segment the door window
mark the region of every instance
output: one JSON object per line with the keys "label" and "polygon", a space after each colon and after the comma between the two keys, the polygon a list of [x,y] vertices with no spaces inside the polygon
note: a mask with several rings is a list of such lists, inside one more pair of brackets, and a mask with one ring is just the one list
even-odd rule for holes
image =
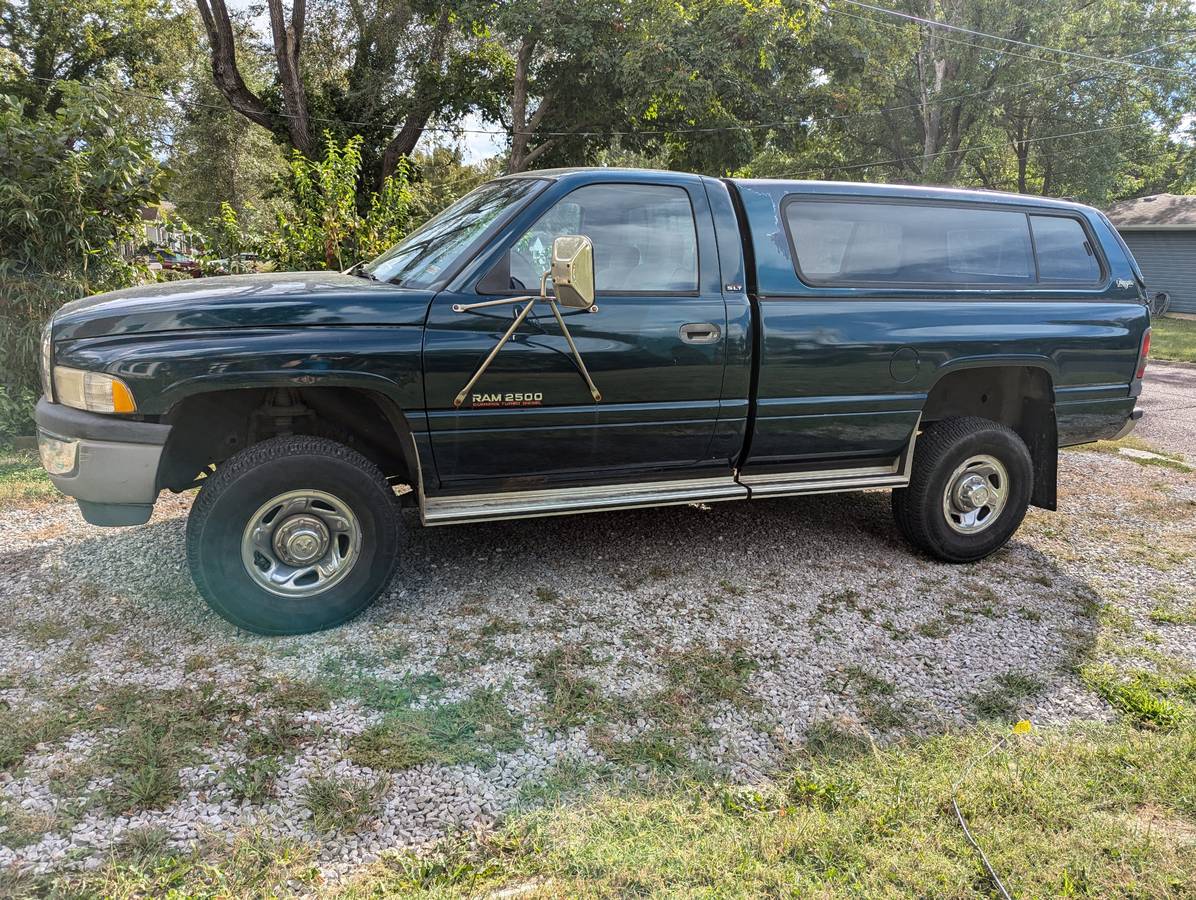
{"label": "door window", "polygon": [[688,194],[683,188],[661,185],[600,184],[577,188],[547,211],[518,241],[510,253],[511,288],[530,292],[538,290],[541,274],[550,267],[552,241],[561,235],[578,234],[588,236],[594,245],[595,283],[597,293],[692,293],[698,290],[698,259],[695,220]]}
{"label": "door window", "polygon": [[1041,280],[1045,282],[1063,282],[1089,284],[1096,283],[1100,279],[1101,268],[1085,232],[1079,221],[1069,217],[1032,215],[1031,220]]}

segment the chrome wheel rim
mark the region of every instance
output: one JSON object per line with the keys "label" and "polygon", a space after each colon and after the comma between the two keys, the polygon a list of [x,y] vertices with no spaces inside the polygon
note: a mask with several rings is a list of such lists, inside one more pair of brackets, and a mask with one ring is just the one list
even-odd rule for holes
{"label": "chrome wheel rim", "polygon": [[316,490],[297,490],[278,495],[262,505],[249,520],[244,530],[241,545],[242,560],[247,572],[258,585],[271,593],[286,597],[308,597],[326,591],[345,578],[360,557],[362,533],[356,517],[346,503],[333,495]]}
{"label": "chrome wheel rim", "polygon": [[1009,481],[1006,467],[992,455],[977,455],[969,458],[956,468],[947,482],[943,497],[943,511],[946,522],[955,531],[962,534],[976,534],[989,528],[999,517],[1007,502],[1009,489]]}

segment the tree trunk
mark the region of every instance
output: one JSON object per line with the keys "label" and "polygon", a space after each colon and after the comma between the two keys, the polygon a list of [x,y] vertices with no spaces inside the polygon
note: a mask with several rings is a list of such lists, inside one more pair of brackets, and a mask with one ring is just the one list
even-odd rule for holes
{"label": "tree trunk", "polygon": [[305,156],[311,158],[313,154],[313,148],[305,90],[300,69],[300,52],[305,16],[305,0],[293,0],[290,24],[286,23],[281,0],[267,0],[270,16],[274,47],[287,115],[286,127],[293,146]]}
{"label": "tree trunk", "polygon": [[[384,149],[379,174],[379,189],[388,177],[392,175],[401,159],[412,154],[429,120],[438,108],[438,94],[434,77],[424,77],[417,84],[413,93],[412,107],[399,130]],[[426,70],[432,70],[437,76],[444,61],[450,28],[449,7],[444,5],[441,10],[432,38]]]}
{"label": "tree trunk", "polygon": [[527,113],[528,88],[530,63],[535,44],[535,38],[531,36],[523,36],[516,57],[511,102],[512,115],[511,120],[512,133],[510,154],[506,173],[511,174],[522,171],[528,144],[531,136],[528,129]]}
{"label": "tree trunk", "polygon": [[196,0],[207,33],[213,74],[215,84],[234,110],[251,121],[269,130],[273,129],[275,122],[273,115],[265,104],[245,83],[240,73],[236,62],[234,34],[224,0]]}
{"label": "tree trunk", "polygon": [[285,111],[281,114],[272,110],[244,82],[236,61],[234,32],[224,0],[196,0],[207,34],[215,84],[234,110],[253,122],[271,131],[285,131],[293,147],[310,158],[314,149],[310,132],[308,107],[300,70],[300,54],[305,17],[305,0],[294,0],[289,26],[285,21],[281,0],[268,0],[274,46],[279,78],[282,84]]}

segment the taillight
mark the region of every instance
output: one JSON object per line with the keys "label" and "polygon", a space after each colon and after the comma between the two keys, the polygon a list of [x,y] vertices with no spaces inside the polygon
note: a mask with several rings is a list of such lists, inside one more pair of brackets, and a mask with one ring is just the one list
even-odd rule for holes
{"label": "taillight", "polygon": [[1144,331],[1138,361],[1138,365],[1135,378],[1142,379],[1144,376],[1151,344],[1151,328],[1147,327]]}

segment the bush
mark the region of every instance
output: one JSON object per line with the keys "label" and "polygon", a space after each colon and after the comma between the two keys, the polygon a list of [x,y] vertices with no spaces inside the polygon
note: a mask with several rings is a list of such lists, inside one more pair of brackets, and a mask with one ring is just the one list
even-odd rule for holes
{"label": "bush", "polygon": [[120,247],[135,241],[141,227],[139,209],[157,200],[156,184],[160,169],[149,146],[131,123],[135,117],[124,116],[103,90],[73,82],[61,82],[62,103],[55,113],[27,113],[16,98],[0,95],[0,215],[0,294],[5,299],[0,315],[0,382],[19,398],[21,390],[37,391],[38,336],[43,323],[62,303],[75,298],[136,283],[145,272],[122,257]]}
{"label": "bush", "polygon": [[33,418],[33,409],[37,399],[36,392],[26,387],[0,385],[0,446],[8,445],[13,437],[33,434],[35,430]]}
{"label": "bush", "polygon": [[364,259],[373,258],[401,239],[411,227],[414,199],[405,161],[385,182],[380,191],[370,194],[363,214],[358,207],[357,186],[361,168],[361,136],[354,136],[340,147],[331,134],[325,134],[325,157],[314,162],[294,151],[282,187],[293,208],[292,215],[278,214],[276,230],[261,243],[260,252],[277,263],[278,268],[291,270],[344,269]]}

